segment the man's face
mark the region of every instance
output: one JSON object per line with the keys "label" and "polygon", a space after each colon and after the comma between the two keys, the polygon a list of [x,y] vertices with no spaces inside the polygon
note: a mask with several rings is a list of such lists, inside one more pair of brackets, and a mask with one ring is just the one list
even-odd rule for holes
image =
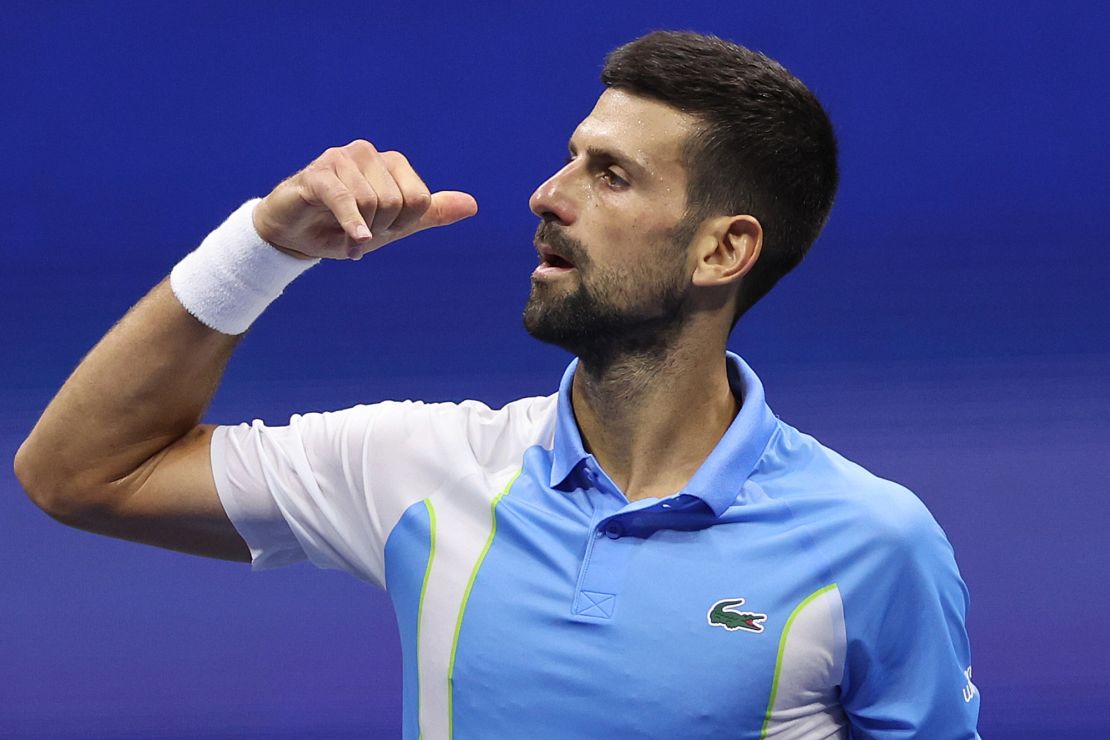
{"label": "man's face", "polygon": [[543,219],[536,232],[536,244],[542,263],[532,275],[531,292],[522,318],[531,335],[583,356],[605,354],[622,348],[648,350],[667,340],[683,323],[692,270],[686,250],[697,224],[683,222],[686,200],[686,173],[681,158],[683,145],[697,123],[694,118],[670,106],[617,89],[608,89],[601,95],[590,115],[580,123],[569,141],[569,161],[536,190],[530,200],[531,210]]}

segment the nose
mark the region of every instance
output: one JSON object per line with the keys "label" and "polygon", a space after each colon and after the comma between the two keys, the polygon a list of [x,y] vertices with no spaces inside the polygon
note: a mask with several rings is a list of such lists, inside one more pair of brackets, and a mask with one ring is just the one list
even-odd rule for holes
{"label": "nose", "polygon": [[574,221],[576,209],[568,195],[568,183],[566,179],[572,171],[573,163],[569,163],[551,176],[535,190],[529,200],[529,206],[532,212],[546,221],[555,220],[569,226]]}

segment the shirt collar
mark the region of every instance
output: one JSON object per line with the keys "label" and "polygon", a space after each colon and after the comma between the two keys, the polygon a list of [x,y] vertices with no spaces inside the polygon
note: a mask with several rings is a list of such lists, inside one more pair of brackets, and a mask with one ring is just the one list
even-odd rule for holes
{"label": "shirt collar", "polygon": [[[700,498],[719,516],[742,495],[743,486],[762,455],[776,427],[776,418],[765,401],[762,383],[754,372],[737,354],[727,351],[725,355],[728,380],[733,393],[741,402],[740,411],[715,447],[684,488],[675,494],[687,494]],[[558,488],[581,461],[591,457],[584,448],[571,403],[572,379],[579,361],[576,357],[567,367],[560,382],[550,482],[552,488]]]}

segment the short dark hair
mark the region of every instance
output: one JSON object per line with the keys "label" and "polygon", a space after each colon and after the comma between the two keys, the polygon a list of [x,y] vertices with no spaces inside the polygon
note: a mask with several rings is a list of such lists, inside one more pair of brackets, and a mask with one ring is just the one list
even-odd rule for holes
{"label": "short dark hair", "polygon": [[702,126],[687,140],[682,157],[688,174],[686,223],[698,224],[711,215],[749,214],[758,219],[764,230],[763,250],[756,264],[742,280],[734,322],[800,262],[826,223],[838,185],[837,146],[831,122],[815,95],[783,66],[763,54],[715,36],[686,31],[655,31],[614,49],[605,59],[600,81],[606,86],[663,102],[700,119]]}

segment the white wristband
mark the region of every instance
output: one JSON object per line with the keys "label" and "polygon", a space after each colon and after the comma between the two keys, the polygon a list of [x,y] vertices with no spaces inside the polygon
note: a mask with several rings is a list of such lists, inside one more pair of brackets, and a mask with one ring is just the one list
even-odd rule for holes
{"label": "white wristband", "polygon": [[254,228],[252,214],[261,198],[254,198],[244,203],[172,269],[170,276],[171,289],[184,308],[205,325],[225,334],[236,335],[245,332],[253,322],[293,279],[321,260],[300,259],[279,250],[262,239]]}

